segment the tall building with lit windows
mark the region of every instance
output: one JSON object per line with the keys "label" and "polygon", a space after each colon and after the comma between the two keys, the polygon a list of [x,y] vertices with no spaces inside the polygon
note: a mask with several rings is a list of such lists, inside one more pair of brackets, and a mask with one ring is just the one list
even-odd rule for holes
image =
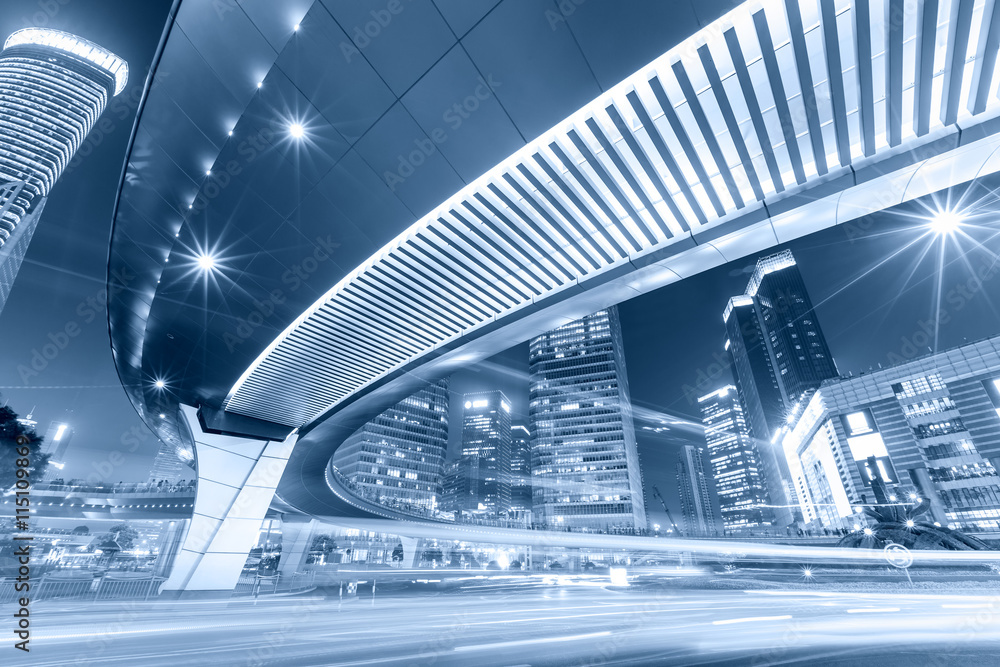
{"label": "tall building with lit windows", "polygon": [[799,518],[793,510],[796,499],[789,480],[789,471],[778,446],[773,442],[804,394],[827,379],[838,377],[838,372],[817,318],[803,279],[792,253],[787,250],[758,260],[744,294],[731,298],[723,313],[727,336],[725,346],[730,355],[735,383],[743,403],[750,432],[756,440],[765,481],[769,494],[777,508],[775,520],[779,526],[788,525]]}
{"label": "tall building with lit windows", "polygon": [[27,28],[11,34],[0,52],[0,307],[2,311],[33,234],[46,197],[111,99],[123,90],[128,78],[128,66],[121,58],[89,41],[64,32],[40,28]]}
{"label": "tall building with lit windows", "polygon": [[530,433],[527,427],[521,424],[512,425],[512,447],[510,473],[511,491],[510,510],[523,513],[528,512],[532,509],[532,485],[531,481],[532,471]]}
{"label": "tall building with lit windows", "polygon": [[871,481],[879,476],[900,503],[928,497],[934,521],[965,530],[1000,530],[1000,367],[1000,335],[855,377],[828,380],[804,399],[804,405],[780,442],[788,461],[805,520],[813,526],[853,529],[855,524],[864,524],[859,505],[876,502]]}
{"label": "tall building with lit windows", "polygon": [[692,445],[685,445],[681,449],[676,467],[677,481],[685,534],[689,536],[710,535],[714,534],[718,528],[711,499],[708,480],[705,472],[703,448]]}
{"label": "tall building with lit windows", "polygon": [[647,523],[620,324],[616,307],[592,314],[539,336],[530,342],[529,370],[530,378],[529,412],[532,437],[533,517],[548,527],[590,531],[646,529]]}
{"label": "tall building with lit windows", "polygon": [[447,450],[449,398],[447,379],[443,379],[398,403],[361,427],[337,449],[332,464],[368,498],[384,504],[400,503],[430,508],[438,507],[445,455]]}
{"label": "tall building with lit windows", "polygon": [[511,494],[511,403],[500,390],[464,395],[463,425],[460,462],[464,470],[476,473],[466,473],[472,488],[467,499],[467,509],[484,511],[496,515],[507,512],[510,508]]}
{"label": "tall building with lit windows", "polygon": [[710,465],[718,496],[723,527],[727,532],[739,532],[771,527],[773,517],[755,440],[750,433],[741,397],[733,385],[728,385],[698,399],[704,427]]}
{"label": "tall building with lit windows", "polygon": [[43,438],[41,453],[50,455],[49,463],[44,474],[43,481],[50,481],[63,476],[66,453],[74,432],[72,428],[68,423],[60,421],[52,421],[49,426]]}

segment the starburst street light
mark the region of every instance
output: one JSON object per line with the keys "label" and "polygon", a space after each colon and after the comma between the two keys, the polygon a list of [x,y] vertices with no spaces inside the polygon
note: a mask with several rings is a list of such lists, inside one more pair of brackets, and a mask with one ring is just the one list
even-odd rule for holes
{"label": "starburst street light", "polygon": [[294,123],[289,126],[289,131],[290,135],[294,138],[302,138],[305,132],[303,126],[299,123]]}
{"label": "starburst street light", "polygon": [[165,387],[165,382],[162,380],[156,380],[154,384],[156,388],[161,389]]}
{"label": "starburst street light", "polygon": [[215,259],[210,255],[206,254],[198,255],[197,262],[201,269],[207,271],[214,269],[215,265]]}
{"label": "starburst street light", "polygon": [[959,212],[951,210],[942,210],[935,213],[931,218],[928,224],[930,228],[935,234],[942,235],[952,234],[960,228],[964,218]]}

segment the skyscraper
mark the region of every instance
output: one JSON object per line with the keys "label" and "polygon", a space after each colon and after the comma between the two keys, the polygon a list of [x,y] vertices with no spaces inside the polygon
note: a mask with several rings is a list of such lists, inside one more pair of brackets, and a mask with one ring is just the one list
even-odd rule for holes
{"label": "skyscraper", "polygon": [[185,447],[179,447],[172,443],[161,441],[150,471],[149,482],[153,483],[161,481],[176,483],[188,473],[193,471],[189,464],[193,461],[193,454]]}
{"label": "skyscraper", "polygon": [[531,477],[532,473],[531,458],[530,431],[523,425],[512,425],[511,484],[511,491],[510,510],[518,512],[526,512],[532,510],[532,490]]}
{"label": "skyscraper", "polygon": [[398,403],[361,427],[344,442],[334,455],[333,464],[368,496],[380,502],[399,502],[431,508],[438,505],[445,456],[447,449],[449,396],[447,379],[443,379]]}
{"label": "skyscraper", "polygon": [[0,306],[2,310],[32,236],[47,195],[112,97],[123,91],[128,75],[127,63],[119,57],[89,41],[64,32],[38,28],[29,28],[10,34],[0,55]]}
{"label": "skyscraper", "polygon": [[693,445],[685,445],[681,449],[676,467],[678,486],[685,531],[687,535],[711,535],[717,530],[716,522],[703,461],[704,453],[702,449]]}
{"label": "skyscraper", "polygon": [[73,435],[73,430],[68,423],[58,421],[52,421],[44,435],[41,453],[50,455],[49,464],[43,477],[43,481],[51,481],[61,476],[64,468],[66,451]]}
{"label": "skyscraper", "polygon": [[464,402],[461,459],[468,459],[463,463],[468,469],[478,469],[473,496],[476,507],[493,515],[508,511],[510,505],[511,437],[511,403],[500,390],[465,395]]}
{"label": "skyscraper", "polygon": [[479,470],[479,460],[474,457],[461,457],[445,463],[443,476],[441,508],[445,511],[462,512],[470,512],[479,510],[478,492],[480,475]]}
{"label": "skyscraper", "polygon": [[613,307],[592,314],[531,340],[529,362],[530,384],[529,413],[532,431],[533,510],[535,517],[549,527],[593,530],[646,529],[646,516],[619,319],[617,309]]}
{"label": "skyscraper", "polygon": [[750,432],[756,440],[766,483],[771,498],[779,508],[775,518],[778,524],[787,525],[797,518],[790,509],[796,502],[786,461],[773,440],[805,392],[816,388],[825,379],[837,377],[838,373],[801,275],[791,251],[785,251],[759,259],[743,295],[733,297],[726,306],[723,316],[727,331],[726,348],[730,353],[734,377],[743,403]]}
{"label": "skyscraper", "polygon": [[41,453],[51,455],[52,460],[62,462],[74,432],[68,423],[60,421],[52,421],[45,434],[43,443]]}
{"label": "skyscraper", "polygon": [[772,513],[766,506],[770,504],[761,470],[756,444],[749,431],[741,399],[735,387],[728,385],[699,399],[699,405],[702,413],[709,458],[719,500],[723,526],[726,531],[742,531],[771,525]]}

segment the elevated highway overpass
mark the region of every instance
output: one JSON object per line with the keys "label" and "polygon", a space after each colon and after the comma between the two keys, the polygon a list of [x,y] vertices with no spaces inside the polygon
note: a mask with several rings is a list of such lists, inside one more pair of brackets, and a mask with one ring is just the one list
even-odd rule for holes
{"label": "elevated highway overpass", "polygon": [[116,206],[109,258],[109,326],[118,372],[138,413],[164,441],[195,443],[200,483],[182,587],[196,586],[191,573],[231,570],[252,527],[276,497],[302,514],[378,517],[383,510],[360,506],[326,474],[332,453],[353,430],[425,383],[593,311],[798,237],[991,175],[1000,168],[997,109],[1000,6],[982,1],[941,3],[936,13],[893,0],[633,3],[416,0],[384,9],[327,1],[200,3],[178,0],[172,9],[136,121]]}

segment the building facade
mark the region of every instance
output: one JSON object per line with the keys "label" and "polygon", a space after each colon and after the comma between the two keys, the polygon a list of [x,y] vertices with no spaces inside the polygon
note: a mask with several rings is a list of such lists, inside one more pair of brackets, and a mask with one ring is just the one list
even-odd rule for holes
{"label": "building facade", "polygon": [[788,250],[759,259],[744,294],[731,298],[723,313],[727,336],[725,346],[730,355],[735,383],[745,409],[750,432],[756,440],[765,483],[776,508],[775,521],[780,525],[787,525],[801,518],[793,510],[796,500],[782,452],[773,442],[779,430],[786,424],[789,413],[805,392],[816,388],[824,380],[838,376],[835,364],[817,318],[805,284],[792,253]]}
{"label": "building facade", "polygon": [[477,471],[475,479],[470,479],[470,483],[474,483],[475,489],[471,496],[476,509],[494,515],[506,513],[510,506],[511,496],[511,403],[500,390],[464,395],[463,425],[461,455],[462,464],[470,475]]}
{"label": "building facade", "polygon": [[510,477],[511,490],[510,511],[516,513],[526,513],[532,511],[532,471],[530,433],[527,427],[520,424],[512,425],[512,447]]}
{"label": "building facade", "polygon": [[447,450],[449,397],[447,379],[443,379],[404,399],[357,430],[337,449],[332,464],[368,498],[384,504],[402,504],[436,509],[440,498],[444,461]]}
{"label": "building facade", "polygon": [[730,533],[751,531],[771,527],[774,519],[761,467],[760,459],[756,443],[750,432],[741,398],[735,386],[728,385],[699,399],[712,474],[719,500],[721,518],[724,530]]}
{"label": "building facade", "polygon": [[193,454],[185,447],[179,447],[171,443],[161,441],[156,455],[152,464],[148,481],[153,484],[162,481],[170,483],[176,483],[182,479],[193,475]]}
{"label": "building facade", "polygon": [[111,99],[123,90],[128,78],[127,64],[121,58],[89,41],[64,32],[39,28],[29,28],[10,34],[0,55],[0,189],[0,268],[0,311],[4,305],[33,233],[46,197]]}
{"label": "building facade", "polygon": [[1000,528],[1000,477],[996,476],[1000,458],[1000,336],[858,376],[827,381],[806,397],[804,407],[781,441],[806,520],[815,526],[852,529],[861,520],[861,506],[876,502],[870,484],[877,475],[902,503],[917,498],[929,498],[934,521],[966,530],[995,530]]}
{"label": "building facade", "polygon": [[704,454],[702,448],[691,445],[685,445],[681,449],[676,467],[678,489],[685,534],[689,536],[714,535],[718,530],[707,477],[705,473]]}
{"label": "building facade", "polygon": [[530,376],[529,412],[532,434],[533,511],[535,520],[549,527],[596,531],[646,529],[647,522],[618,311],[614,307],[590,315],[537,337],[530,342],[529,372]]}

